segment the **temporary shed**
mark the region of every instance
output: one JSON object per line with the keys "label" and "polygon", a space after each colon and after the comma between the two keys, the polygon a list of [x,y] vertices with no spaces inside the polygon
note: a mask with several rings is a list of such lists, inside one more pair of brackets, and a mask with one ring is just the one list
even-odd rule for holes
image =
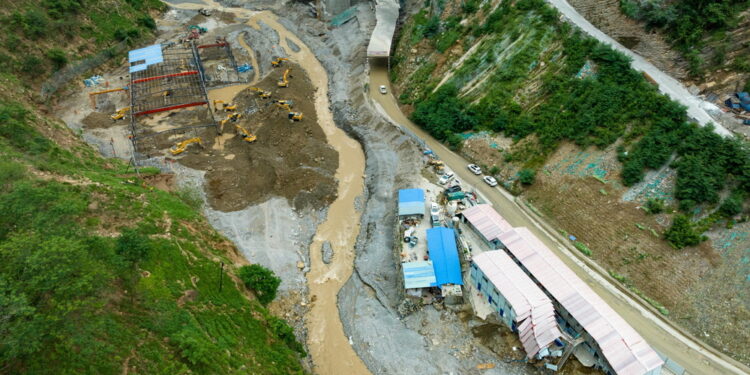
{"label": "temporary shed", "polygon": [[449,228],[441,227],[436,227],[427,230],[427,243],[429,255],[432,261],[435,273],[437,287],[448,284],[463,285],[460,262],[458,256],[454,230]]}
{"label": "temporary shed", "polygon": [[399,191],[399,201],[398,212],[399,216],[408,216],[419,215],[424,216],[426,211],[425,196],[423,189],[403,189]]}
{"label": "temporary shed", "polygon": [[161,45],[157,44],[146,47],[129,51],[128,56],[129,68],[129,72],[132,73],[144,70],[150,65],[161,63],[164,62]]}
{"label": "temporary shed", "polygon": [[[518,329],[519,337],[529,359],[548,348],[554,341],[562,335],[557,325],[553,303],[550,299],[524,272],[504,251],[487,251],[473,257],[472,276],[479,290],[489,297],[489,301],[493,308],[501,315],[500,319],[511,328],[514,326]],[[491,285],[481,284],[486,279]]]}
{"label": "temporary shed", "polygon": [[547,247],[526,228],[520,227],[501,234],[499,238],[507,249],[529,273],[565,310],[585,331],[595,342],[611,370],[618,375],[631,375],[658,374],[664,362],[642,337],[631,327],[605,302],[595,293]]}
{"label": "temporary shed", "polygon": [[462,211],[463,218],[470,223],[474,230],[479,233],[492,249],[500,248],[500,244],[497,238],[503,233],[509,231],[513,228],[507,221],[488,204],[479,204]]}
{"label": "temporary shed", "polygon": [[404,278],[405,289],[414,289],[427,288],[436,286],[436,277],[432,262],[430,261],[416,261],[412,262],[402,263],[403,274]]}

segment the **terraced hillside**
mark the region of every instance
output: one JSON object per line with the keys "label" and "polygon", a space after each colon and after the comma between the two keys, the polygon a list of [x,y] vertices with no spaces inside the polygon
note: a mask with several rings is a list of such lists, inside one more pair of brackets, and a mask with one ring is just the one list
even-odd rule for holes
{"label": "terraced hillside", "polygon": [[[558,13],[540,0],[519,0],[514,2],[445,1],[420,10],[400,28],[391,77],[404,110],[422,127],[498,177],[507,189],[519,195],[566,234],[576,236],[576,246],[609,270],[611,274],[679,324],[741,360],[750,361],[750,353],[739,344],[750,337],[736,332],[750,329],[750,306],[747,302],[747,214],[747,198],[750,191],[750,152],[745,142],[716,135],[710,127],[702,128],[688,121],[684,108],[659,93],[645,77],[630,68],[628,59],[561,21]],[[734,324],[725,324],[730,316]]]}

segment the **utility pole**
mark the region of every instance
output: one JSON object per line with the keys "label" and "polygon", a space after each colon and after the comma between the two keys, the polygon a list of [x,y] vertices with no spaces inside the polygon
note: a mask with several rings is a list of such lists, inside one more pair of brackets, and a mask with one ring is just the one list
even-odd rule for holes
{"label": "utility pole", "polygon": [[223,284],[223,275],[224,261],[220,262],[220,270],[219,277],[220,275],[219,282],[219,292],[223,291],[222,290]]}

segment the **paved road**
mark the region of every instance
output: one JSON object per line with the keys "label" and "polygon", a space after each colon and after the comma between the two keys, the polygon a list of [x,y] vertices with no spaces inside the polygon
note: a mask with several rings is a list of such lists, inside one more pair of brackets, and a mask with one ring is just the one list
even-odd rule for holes
{"label": "paved road", "polygon": [[713,120],[704,108],[716,107],[712,104],[704,101],[693,95],[678,81],[669,75],[663,72],[639,55],[626,48],[590,23],[582,16],[565,0],[546,0],[574,24],[596,39],[609,45],[633,59],[631,66],[638,71],[645,72],[657,82],[660,91],[687,107],[688,115],[703,125],[714,123],[716,127],[715,132],[724,136],[731,136],[731,132]]}
{"label": "paved road", "polygon": [[514,226],[526,226],[551,249],[586,283],[630,324],[658,351],[681,365],[691,374],[749,374],[749,368],[714,350],[705,344],[680,332],[668,322],[635,300],[627,296],[621,286],[610,282],[603,269],[595,270],[597,265],[560,241],[550,228],[532,217],[514,201],[513,197],[500,188],[492,188],[482,182],[480,176],[475,176],[466,169],[467,161],[438,142],[406,118],[399,108],[393,95],[381,95],[377,90],[380,85],[390,86],[386,65],[380,60],[371,62],[370,81],[370,96],[396,124],[414,133],[426,143],[460,179],[475,186],[503,217]]}

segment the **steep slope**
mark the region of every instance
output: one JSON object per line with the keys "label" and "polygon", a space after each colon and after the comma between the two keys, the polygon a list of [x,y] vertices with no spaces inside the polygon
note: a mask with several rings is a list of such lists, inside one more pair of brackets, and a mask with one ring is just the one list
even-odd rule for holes
{"label": "steep slope", "polygon": [[[104,46],[138,37],[150,38],[149,27],[138,26],[157,2],[125,1],[96,2],[71,0],[64,2],[17,2],[2,10],[11,15],[39,12],[31,18],[80,23],[69,43],[57,44],[67,39],[54,32],[37,35],[17,31],[3,34],[3,60],[16,62],[10,65],[1,64],[0,88],[0,240],[0,374],[123,373],[244,373],[283,374],[303,372],[299,357],[304,351],[285,321],[272,315],[235,276],[238,267],[247,263],[230,242],[213,230],[199,212],[201,202],[192,191],[173,191],[171,177],[145,168],[139,177],[119,159],[103,159],[60,121],[44,114],[44,106],[33,101],[48,71],[24,69],[21,64],[28,56],[41,56],[46,48],[56,44],[65,56],[75,56],[78,46]],[[75,9],[57,19],[56,8],[63,5]],[[34,44],[11,48],[13,38]],[[45,62],[40,57],[36,68],[49,66],[54,59]],[[120,35],[117,30],[139,30]],[[14,24],[2,23],[10,30]]]}
{"label": "steep slope", "polygon": [[[628,59],[563,22],[560,15],[542,0],[434,2],[406,22],[400,32],[391,75],[404,108],[419,125],[498,177],[509,191],[522,195],[528,205],[556,225],[562,233],[574,235],[576,247],[600,263],[616,278],[662,312],[722,350],[748,362],[750,354],[738,344],[749,337],[737,333],[737,327],[750,327],[746,285],[747,265],[745,249],[748,229],[744,207],[750,188],[747,170],[750,154],[746,143],[731,137],[725,138],[688,122],[684,108],[659,93],[646,77],[630,69]],[[710,289],[716,296],[724,292],[728,298],[713,298]]]}

